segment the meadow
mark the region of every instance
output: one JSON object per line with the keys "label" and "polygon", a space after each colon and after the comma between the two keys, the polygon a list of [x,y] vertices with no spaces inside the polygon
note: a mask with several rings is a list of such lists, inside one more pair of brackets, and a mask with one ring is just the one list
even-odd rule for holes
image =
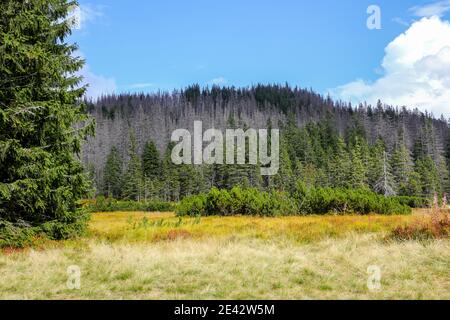
{"label": "meadow", "polygon": [[[413,215],[388,216],[370,215],[277,217],[273,218],[236,216],[230,217],[177,217],[172,213],[114,212],[93,214],[87,236],[78,239],[60,242],[39,241],[32,247],[20,250],[3,250],[0,254],[0,299],[450,299],[450,241],[445,239],[420,241],[395,241],[388,236],[393,229],[425,218],[426,210],[416,210]],[[67,287],[68,267],[76,265],[81,271],[80,288],[72,290]],[[379,290],[369,290],[368,285],[370,266],[376,266],[382,272]]]}

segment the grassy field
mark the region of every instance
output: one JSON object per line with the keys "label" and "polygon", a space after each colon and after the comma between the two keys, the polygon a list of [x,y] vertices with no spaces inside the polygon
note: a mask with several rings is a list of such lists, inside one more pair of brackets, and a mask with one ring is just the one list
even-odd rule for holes
{"label": "grassy field", "polygon": [[[62,242],[45,242],[33,248],[15,252],[7,249],[0,254],[0,299],[223,299],[450,299],[450,240],[396,242],[385,238],[391,229],[418,219],[422,212],[411,216],[324,216],[272,218],[236,217],[178,218],[169,213],[137,213],[117,212],[95,214],[90,224],[89,233],[85,238]],[[72,265],[79,266],[81,273],[81,289],[71,290],[67,288],[67,268]],[[374,291],[368,289],[368,266],[377,266],[381,272],[381,289]]]}

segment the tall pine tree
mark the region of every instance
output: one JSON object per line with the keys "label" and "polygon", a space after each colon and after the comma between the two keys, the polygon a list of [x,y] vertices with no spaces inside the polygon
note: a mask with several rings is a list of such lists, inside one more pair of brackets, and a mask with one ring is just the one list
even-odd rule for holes
{"label": "tall pine tree", "polygon": [[350,157],[343,139],[339,138],[337,141],[337,145],[336,147],[335,154],[331,160],[330,165],[329,173],[330,177],[330,185],[333,187],[349,187],[349,182],[351,167]]}
{"label": "tall pine tree", "polygon": [[171,157],[172,150],[176,144],[174,142],[170,142],[167,147],[164,155],[163,164],[163,181],[162,198],[168,201],[180,201],[180,195],[179,166],[173,163]]}
{"label": "tall pine tree", "polygon": [[128,165],[125,173],[123,186],[124,186],[123,192],[126,199],[128,199],[140,201],[143,197],[143,181],[142,176],[141,163],[140,158],[137,152],[137,144],[134,132],[130,132],[130,137],[129,154],[128,152],[129,160]]}
{"label": "tall pine tree", "polygon": [[367,179],[367,174],[366,149],[366,145],[362,138],[356,137],[353,145],[351,145],[350,155],[351,161],[351,169],[349,177],[349,183],[350,187],[355,188],[365,188],[368,186]]}
{"label": "tall pine tree", "polygon": [[149,141],[145,144],[142,156],[143,173],[145,178],[149,178],[152,180],[156,180],[161,178],[161,173],[162,171],[161,166],[161,162],[159,153],[155,144],[153,141]]}
{"label": "tall pine tree", "polygon": [[103,183],[102,189],[105,196],[117,198],[121,198],[122,194],[122,160],[118,151],[116,147],[112,147],[110,152],[107,158],[104,170]]}
{"label": "tall pine tree", "polygon": [[412,195],[410,190],[415,188],[410,184],[414,183],[413,174],[413,165],[409,150],[408,150],[403,142],[400,142],[398,146],[394,150],[392,154],[391,161],[391,165],[393,176],[394,182],[396,189],[397,194],[405,196],[408,195]]}
{"label": "tall pine tree", "polygon": [[85,87],[80,86],[81,78],[74,74],[83,67],[84,61],[74,55],[78,47],[65,41],[71,32],[72,22],[67,19],[68,13],[75,2],[63,0],[30,0],[26,1],[2,0],[0,6],[0,219],[6,223],[24,226],[39,226],[46,223],[45,231],[54,238],[63,238],[82,230],[84,220],[77,210],[77,201],[88,194],[90,184],[77,157],[81,150],[81,145],[86,136],[93,133],[94,125],[85,113],[84,106],[79,102],[85,91]]}

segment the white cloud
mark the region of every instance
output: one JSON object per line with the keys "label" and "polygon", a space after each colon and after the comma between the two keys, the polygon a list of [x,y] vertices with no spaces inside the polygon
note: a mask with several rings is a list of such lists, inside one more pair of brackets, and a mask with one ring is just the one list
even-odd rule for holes
{"label": "white cloud", "polygon": [[215,78],[210,81],[210,84],[215,85],[224,85],[229,81],[223,77],[217,77],[219,78]]}
{"label": "white cloud", "polygon": [[[83,77],[82,85],[87,85],[86,97],[96,99],[103,95],[107,94],[111,94],[117,91],[117,85],[115,79],[112,77],[108,77],[94,73],[90,68],[89,64],[85,64],[81,70],[77,74]],[[84,59],[84,55],[81,51],[77,51],[73,53],[73,57],[80,57]]]}
{"label": "white cloud", "polygon": [[428,17],[437,16],[441,17],[446,13],[450,11],[450,0],[442,0],[440,1],[439,1],[420,6],[415,6],[409,9],[409,11],[413,13],[415,16],[422,17]]}
{"label": "white cloud", "polygon": [[382,63],[384,75],[372,83],[360,79],[330,90],[331,95],[344,100],[349,100],[355,103],[366,101],[373,104],[379,99],[388,104],[399,106],[416,107],[423,111],[427,110],[433,112],[436,117],[444,114],[450,117],[450,23],[436,16],[429,18],[423,18],[419,21],[413,23],[409,29],[391,42],[385,49],[385,56]]}
{"label": "white cloud", "polygon": [[152,83],[134,83],[136,84],[132,84],[128,86],[127,87],[131,89],[143,89],[153,87],[156,85]]}
{"label": "white cloud", "polygon": [[91,71],[89,65],[85,65],[85,66],[79,74],[84,77],[83,82],[84,84],[88,84],[86,95],[87,97],[96,99],[102,95],[114,93],[117,89],[117,85],[115,79],[106,77],[102,75],[98,75]]}

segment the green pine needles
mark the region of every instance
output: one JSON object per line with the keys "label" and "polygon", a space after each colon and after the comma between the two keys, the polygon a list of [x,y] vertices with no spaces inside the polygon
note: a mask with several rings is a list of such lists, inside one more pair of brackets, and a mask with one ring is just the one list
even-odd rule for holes
{"label": "green pine needles", "polygon": [[216,215],[223,216],[240,215],[263,216],[282,216],[328,214],[383,214],[387,215],[396,214],[411,214],[411,207],[428,205],[422,198],[408,197],[387,197],[375,193],[367,189],[323,188],[307,188],[304,183],[297,183],[294,190],[291,194],[274,190],[266,192],[253,188],[247,188],[235,187],[229,190],[213,188],[207,193],[197,195],[184,198],[176,208],[177,216],[205,216]]}
{"label": "green pine needles", "polygon": [[90,186],[88,179],[78,158],[82,143],[86,137],[94,132],[94,122],[87,115],[80,101],[86,88],[80,85],[81,78],[75,74],[82,68],[84,61],[75,55],[78,46],[64,42],[66,38],[71,32],[71,22],[67,18],[69,11],[77,2],[64,0],[30,0],[26,1],[4,0],[0,4],[0,246],[20,244],[35,233],[44,233],[51,238],[57,239],[66,238],[80,233],[84,228],[85,216],[78,210],[77,201],[88,194]]}

